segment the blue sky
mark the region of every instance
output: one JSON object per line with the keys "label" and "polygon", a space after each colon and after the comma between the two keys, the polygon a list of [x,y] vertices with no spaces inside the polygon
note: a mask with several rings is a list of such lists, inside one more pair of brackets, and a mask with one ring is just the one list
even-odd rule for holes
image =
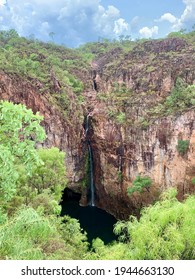
{"label": "blue sky", "polygon": [[75,47],[86,42],[93,41],[97,41],[99,37],[110,38],[110,39],[117,38],[121,35],[130,35],[132,39],[141,38],[157,38],[164,37],[169,33],[173,31],[177,31],[183,28],[189,30],[195,22],[195,0],[54,0],[0,0],[0,28],[5,30],[13,28],[22,36],[29,36],[33,34],[37,38],[44,41],[51,41],[51,36],[56,43],[63,44],[71,47]]}

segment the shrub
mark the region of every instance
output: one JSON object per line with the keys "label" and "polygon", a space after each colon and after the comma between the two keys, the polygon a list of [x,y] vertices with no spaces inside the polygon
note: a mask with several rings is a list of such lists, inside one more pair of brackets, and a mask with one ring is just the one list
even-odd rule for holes
{"label": "shrub", "polygon": [[116,117],[116,120],[118,124],[124,124],[126,119],[126,116],[124,112],[120,112]]}
{"label": "shrub", "polygon": [[195,184],[195,177],[193,177],[191,181],[194,186]]}
{"label": "shrub", "polygon": [[181,156],[184,156],[186,154],[189,147],[189,140],[178,140],[178,145],[176,146],[177,150]]}
{"label": "shrub", "polygon": [[145,189],[149,192],[149,190],[150,186],[151,188],[152,182],[151,178],[147,176],[141,177],[142,176],[137,176],[135,180],[133,182],[133,186],[128,188],[127,191],[127,192],[129,196],[135,192],[139,192],[139,193],[143,192],[144,188]]}

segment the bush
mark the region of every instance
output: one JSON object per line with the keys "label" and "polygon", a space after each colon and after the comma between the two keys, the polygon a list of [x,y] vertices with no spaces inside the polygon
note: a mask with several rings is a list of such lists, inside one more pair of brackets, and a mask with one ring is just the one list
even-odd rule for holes
{"label": "bush", "polygon": [[178,145],[176,146],[177,150],[181,156],[184,156],[186,154],[189,147],[189,140],[178,140]]}
{"label": "bush", "polygon": [[195,177],[193,177],[191,181],[194,186],[195,184]]}
{"label": "bush", "polygon": [[139,192],[139,193],[143,192],[144,188],[145,189],[149,192],[149,190],[150,186],[151,188],[152,182],[151,178],[147,176],[141,177],[142,176],[137,176],[135,180],[133,182],[133,186],[128,188],[127,191],[127,192],[129,196],[135,192]]}
{"label": "bush", "polygon": [[124,124],[126,119],[126,116],[124,112],[120,112],[116,117],[116,120],[118,124]]}

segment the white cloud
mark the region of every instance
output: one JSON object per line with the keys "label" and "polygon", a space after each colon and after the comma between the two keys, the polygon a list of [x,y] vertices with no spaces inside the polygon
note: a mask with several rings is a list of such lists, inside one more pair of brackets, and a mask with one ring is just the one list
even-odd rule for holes
{"label": "white cloud", "polygon": [[117,25],[117,20],[120,19],[120,11],[116,8],[113,6],[108,6],[108,7],[107,11],[103,6],[99,5],[97,10],[95,14],[94,12],[93,19],[93,25],[94,31],[98,33],[102,36],[106,37],[110,35],[113,37],[115,32],[115,25]]}
{"label": "white cloud", "polygon": [[158,26],[154,26],[151,28],[147,27],[143,27],[143,28],[139,30],[139,35],[140,33],[141,37],[146,38],[151,38],[155,36],[156,35],[158,35]]}
{"label": "white cloud", "polygon": [[194,24],[195,22],[195,0],[183,0],[183,1],[186,5],[186,7],[182,15],[181,16],[180,20],[182,24]]}
{"label": "white cloud", "polygon": [[177,18],[173,15],[170,13],[164,13],[166,14],[162,15],[160,19],[156,21],[167,21],[171,23],[176,23],[177,22]]}
{"label": "white cloud", "polygon": [[0,0],[0,6],[4,6],[2,5],[6,4],[6,0]]}
{"label": "white cloud", "polygon": [[[64,43],[71,46],[76,45],[82,42],[96,40],[99,36],[104,37],[111,38],[127,30],[128,29],[128,25],[122,17],[121,19],[120,11],[115,7],[111,5],[107,7],[101,6],[101,0],[57,0],[53,1],[43,0],[7,0],[7,4],[0,9],[0,13],[2,26],[7,27],[5,29],[14,28],[18,31],[20,35],[27,36],[34,33],[36,38],[43,40],[51,40],[49,33],[54,31],[54,40],[59,43]],[[0,0],[0,5],[6,1]]]}
{"label": "white cloud", "polygon": [[168,21],[172,24],[171,28],[173,29],[171,30],[177,31],[181,29],[181,28],[185,28],[190,29],[195,23],[195,0],[183,0],[183,2],[186,6],[183,12],[180,17],[176,17],[170,13],[166,13],[160,17],[162,18],[156,21],[164,21],[164,20]]}
{"label": "white cloud", "polygon": [[120,18],[121,19],[116,20],[114,24],[114,30],[113,30],[116,35],[124,34],[127,30],[128,32],[129,27],[128,23],[126,23],[124,19]]}
{"label": "white cloud", "polygon": [[175,30],[180,30],[182,28],[186,28],[190,29],[195,22],[195,0],[183,0],[183,1],[186,5],[185,9],[182,14],[180,18],[178,18],[176,23],[174,25],[173,23],[172,29]]}

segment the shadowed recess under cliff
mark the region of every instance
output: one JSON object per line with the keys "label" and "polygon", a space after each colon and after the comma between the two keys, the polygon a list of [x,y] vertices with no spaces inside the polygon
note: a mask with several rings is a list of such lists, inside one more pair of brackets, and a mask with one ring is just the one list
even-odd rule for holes
{"label": "shadowed recess under cliff", "polygon": [[61,216],[67,215],[78,220],[82,229],[87,233],[88,241],[91,245],[93,239],[98,238],[102,239],[106,245],[107,244],[117,239],[116,235],[113,232],[113,227],[117,220],[113,216],[109,214],[105,211],[96,207],[86,206],[88,207],[83,207],[79,205],[80,195],[75,193],[69,189],[65,188],[61,204],[62,208]]}

